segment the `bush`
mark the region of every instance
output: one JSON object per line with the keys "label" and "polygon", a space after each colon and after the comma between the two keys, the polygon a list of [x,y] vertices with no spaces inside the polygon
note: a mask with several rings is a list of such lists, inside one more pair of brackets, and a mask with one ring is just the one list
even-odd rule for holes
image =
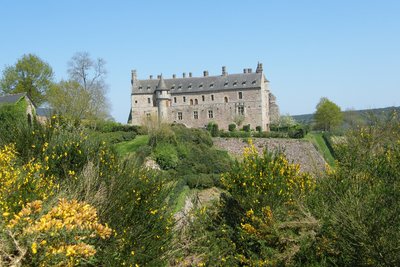
{"label": "bush", "polygon": [[218,137],[219,135],[218,124],[217,124],[213,122],[209,122],[207,126],[207,129],[210,133],[212,137]]}
{"label": "bush", "polygon": [[229,124],[228,128],[230,132],[232,132],[236,130],[236,124],[232,123],[234,124]]}
{"label": "bush", "polygon": [[260,133],[262,132],[262,127],[260,126],[256,126],[256,131]]}
{"label": "bush", "polygon": [[243,131],[248,132],[250,132],[251,128],[250,129],[250,124],[245,125],[243,127]]}
{"label": "bush", "polygon": [[190,174],[184,176],[186,183],[191,189],[195,188],[200,189],[210,188],[214,186],[215,185],[214,180],[212,175],[208,174]]}
{"label": "bush", "polygon": [[154,151],[154,156],[156,161],[160,166],[162,169],[166,170],[170,169],[174,169],[177,167],[179,160],[177,152],[175,146],[171,144],[167,143],[162,143],[158,145],[157,146]]}
{"label": "bush", "polygon": [[244,138],[249,137],[251,136],[250,132],[239,131],[235,131],[233,132],[220,132],[220,137],[235,138]]}
{"label": "bush", "polygon": [[[329,171],[324,179],[320,179],[315,193],[310,199],[311,207],[320,220],[323,226],[318,235],[316,246],[319,252],[316,256],[320,259],[328,259],[333,265],[342,266],[397,266],[400,262],[400,256],[398,242],[400,235],[398,228],[400,224],[400,208],[398,204],[400,200],[400,170],[399,166],[400,158],[400,122],[392,120],[386,123],[373,125],[350,132],[346,137],[346,142],[338,146],[336,153],[338,161],[335,171]],[[310,257],[311,253],[304,257]]]}
{"label": "bush", "polygon": [[306,130],[301,126],[298,125],[294,127],[290,129],[289,128],[288,135],[291,138],[299,139],[304,138],[304,137],[306,134]]}
{"label": "bush", "polygon": [[100,141],[103,142],[103,141],[112,144],[120,143],[120,142],[133,140],[136,136],[136,132],[124,131],[117,131],[115,132],[105,132],[103,133],[95,132],[91,134],[91,138],[95,138]]}

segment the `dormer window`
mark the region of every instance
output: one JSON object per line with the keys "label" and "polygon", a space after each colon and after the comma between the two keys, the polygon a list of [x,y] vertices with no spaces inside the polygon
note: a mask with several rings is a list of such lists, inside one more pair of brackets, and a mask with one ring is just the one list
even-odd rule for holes
{"label": "dormer window", "polygon": [[142,88],[142,86],[138,86],[140,87],[137,89],[141,90]]}
{"label": "dormer window", "polygon": [[200,83],[199,88],[203,88],[203,84],[201,84]]}
{"label": "dormer window", "polygon": [[256,82],[255,80],[253,81],[252,82],[253,85],[257,83]]}
{"label": "dormer window", "polygon": [[182,88],[182,84],[181,83],[178,87],[178,89],[181,89]]}
{"label": "dormer window", "polygon": [[210,86],[210,88],[213,88],[214,87],[214,83],[211,83]]}
{"label": "dormer window", "polygon": [[172,85],[171,89],[175,89],[175,85]]}
{"label": "dormer window", "polygon": [[246,81],[243,81],[242,84],[243,86],[246,85]]}
{"label": "dormer window", "polygon": [[237,82],[236,80],[233,84],[233,86],[237,86]]}
{"label": "dormer window", "polygon": [[225,81],[224,86],[227,86],[228,85],[228,81]]}
{"label": "dormer window", "polygon": [[191,89],[192,88],[192,84],[189,84],[188,89]]}

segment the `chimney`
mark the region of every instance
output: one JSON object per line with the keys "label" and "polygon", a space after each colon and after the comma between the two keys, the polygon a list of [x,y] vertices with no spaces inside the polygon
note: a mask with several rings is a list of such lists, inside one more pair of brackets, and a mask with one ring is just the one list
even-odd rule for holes
{"label": "chimney", "polygon": [[186,77],[186,73],[184,72],[182,75],[183,79],[184,78]]}
{"label": "chimney", "polygon": [[252,73],[252,69],[250,68],[248,68],[247,71],[248,73]]}
{"label": "chimney", "polygon": [[243,70],[244,75],[245,74],[247,73],[247,69],[245,67]]}
{"label": "chimney", "polygon": [[137,80],[137,75],[136,70],[132,70],[131,73],[131,84],[133,84],[133,82]]}
{"label": "chimney", "polygon": [[228,73],[226,71],[226,66],[222,66],[222,76],[227,76]]}
{"label": "chimney", "polygon": [[206,70],[207,71],[203,71],[203,76],[206,77],[209,75],[208,71]]}
{"label": "chimney", "polygon": [[256,73],[262,73],[263,71],[263,67],[262,63],[258,63],[257,66]]}
{"label": "chimney", "polygon": [[172,78],[175,79],[176,78],[176,74],[173,74]]}
{"label": "chimney", "polygon": [[189,76],[191,79],[192,75],[192,72],[189,72]]}
{"label": "chimney", "polygon": [[153,79],[153,75],[150,75],[149,78],[151,81]]}
{"label": "chimney", "polygon": [[161,75],[157,75],[157,76],[158,81],[161,77]]}

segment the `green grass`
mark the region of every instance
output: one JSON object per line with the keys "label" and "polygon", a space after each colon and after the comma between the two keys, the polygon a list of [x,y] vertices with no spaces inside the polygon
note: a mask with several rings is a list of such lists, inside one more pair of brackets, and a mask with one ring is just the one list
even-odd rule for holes
{"label": "green grass", "polygon": [[174,215],[177,212],[182,210],[185,204],[186,197],[187,197],[192,190],[187,186],[185,185],[179,193],[179,194],[176,198],[174,202],[175,202],[175,207],[173,211]]}
{"label": "green grass", "polygon": [[327,146],[322,136],[322,133],[308,133],[305,137],[306,140],[308,140],[313,143],[313,144],[316,148],[323,156],[326,162],[332,167],[336,166],[335,165],[335,160]]}
{"label": "green grass", "polygon": [[142,146],[147,145],[149,140],[149,136],[147,135],[138,135],[140,136],[136,136],[136,138],[130,141],[122,142],[115,145],[116,150],[119,155],[125,155],[129,153],[135,152],[136,150]]}

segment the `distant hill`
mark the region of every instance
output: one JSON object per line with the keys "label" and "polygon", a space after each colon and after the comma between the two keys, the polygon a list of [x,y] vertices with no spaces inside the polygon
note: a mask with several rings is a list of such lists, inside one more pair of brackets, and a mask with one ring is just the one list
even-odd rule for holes
{"label": "distant hill", "polygon": [[[354,110],[344,111],[345,122],[346,121],[346,117],[351,117],[349,116],[357,117],[362,120],[369,120],[367,119],[373,117],[380,118],[384,118],[393,112],[393,111],[400,112],[400,107],[386,107],[384,108],[371,109],[359,110]],[[304,124],[308,124],[312,122],[314,114],[304,114],[300,115],[293,115],[292,117],[298,122]]]}

